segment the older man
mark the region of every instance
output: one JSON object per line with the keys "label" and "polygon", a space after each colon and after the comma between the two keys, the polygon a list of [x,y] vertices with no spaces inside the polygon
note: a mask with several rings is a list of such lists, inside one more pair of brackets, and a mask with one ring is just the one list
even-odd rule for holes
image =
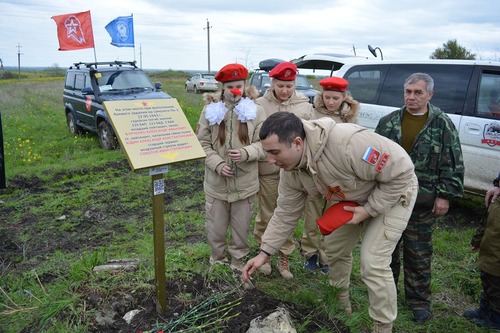
{"label": "older man", "polygon": [[425,322],[431,318],[430,302],[431,284],[432,233],[435,227],[436,217],[445,215],[448,211],[450,199],[462,197],[464,190],[463,186],[464,168],[459,134],[450,118],[438,108],[430,104],[434,83],[432,77],[425,73],[414,73],[408,77],[404,85],[404,96],[405,106],[381,118],[375,131],[399,144],[407,151],[415,165],[415,170],[419,183],[419,191],[414,210],[400,242],[394,251],[391,264],[396,285],[400,274],[400,250],[402,242],[403,252],[404,284],[406,301],[413,312],[413,319],[418,322]]}

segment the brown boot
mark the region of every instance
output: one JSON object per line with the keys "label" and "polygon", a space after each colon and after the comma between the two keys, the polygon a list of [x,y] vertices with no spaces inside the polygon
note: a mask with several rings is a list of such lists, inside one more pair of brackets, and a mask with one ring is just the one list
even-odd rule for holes
{"label": "brown boot", "polygon": [[347,316],[351,315],[352,313],[352,308],[350,300],[349,291],[347,290],[343,291],[341,291],[337,294],[337,298],[339,303],[339,305],[345,312]]}
{"label": "brown boot", "polygon": [[373,328],[372,333],[392,333],[392,329],[393,325],[391,321],[391,323],[383,323],[375,321],[374,323],[374,327]]}
{"label": "brown boot", "polygon": [[267,276],[271,274],[272,270],[270,257],[268,257],[265,262],[258,270],[261,273]]}
{"label": "brown boot", "polygon": [[293,274],[290,272],[289,267],[288,256],[284,254],[281,252],[279,252],[279,259],[278,257],[277,267],[278,271],[284,279],[289,280],[289,279],[293,279]]}

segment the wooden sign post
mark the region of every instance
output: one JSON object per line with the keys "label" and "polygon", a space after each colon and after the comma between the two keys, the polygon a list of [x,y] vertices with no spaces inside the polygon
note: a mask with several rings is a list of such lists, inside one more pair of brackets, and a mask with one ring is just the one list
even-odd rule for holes
{"label": "wooden sign post", "polygon": [[166,313],[165,249],[164,208],[164,181],[163,174],[167,172],[168,164],[205,157],[206,155],[176,99],[157,99],[153,100],[109,101],[103,103],[105,109],[122,148],[125,153],[132,170],[149,169],[152,177],[152,194],[154,237],[154,255],[157,304],[157,312]]}

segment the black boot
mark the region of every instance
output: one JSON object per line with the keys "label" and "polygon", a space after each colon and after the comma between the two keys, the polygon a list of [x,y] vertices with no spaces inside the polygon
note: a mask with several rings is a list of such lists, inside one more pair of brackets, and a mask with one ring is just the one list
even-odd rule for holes
{"label": "black boot", "polygon": [[489,304],[481,297],[480,301],[480,305],[479,309],[473,310],[466,310],[463,314],[464,317],[470,320],[474,321],[480,319],[478,320],[483,320],[487,318],[489,314]]}
{"label": "black boot", "polygon": [[491,310],[490,312],[490,318],[491,326],[489,326],[489,328],[500,329],[500,314],[498,313],[493,313]]}
{"label": "black boot", "polygon": [[480,303],[480,308],[476,310],[468,310],[463,313],[464,317],[472,321],[477,325],[481,327],[488,328],[500,329],[500,314],[492,312],[490,308],[488,303],[481,298]]}

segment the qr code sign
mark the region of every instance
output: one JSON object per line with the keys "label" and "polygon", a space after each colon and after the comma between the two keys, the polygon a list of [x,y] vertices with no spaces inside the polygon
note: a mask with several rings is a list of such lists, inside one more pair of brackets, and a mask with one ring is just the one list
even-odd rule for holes
{"label": "qr code sign", "polygon": [[164,194],[164,179],[162,178],[163,179],[155,180],[154,181],[154,195]]}

